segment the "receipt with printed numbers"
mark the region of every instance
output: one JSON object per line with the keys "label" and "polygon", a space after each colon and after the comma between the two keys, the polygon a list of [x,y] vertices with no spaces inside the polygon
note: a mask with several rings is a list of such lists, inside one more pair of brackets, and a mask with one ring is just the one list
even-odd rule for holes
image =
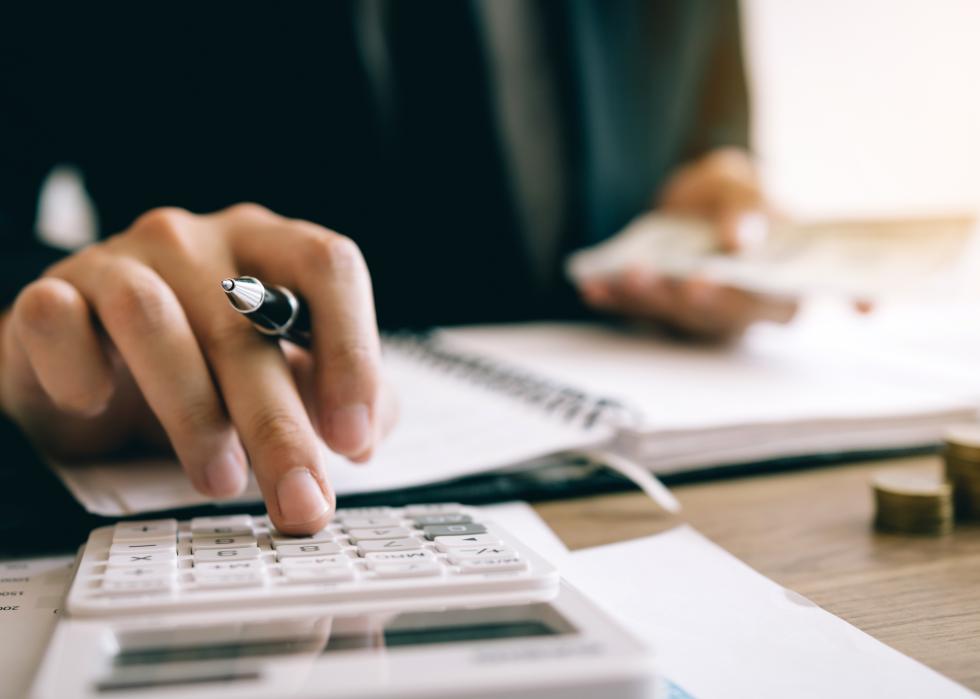
{"label": "receipt with printed numbers", "polygon": [[974,219],[966,217],[886,221],[877,220],[795,224],[775,222],[732,255],[720,251],[715,233],[706,221],[650,213],[633,221],[621,232],[601,244],[573,253],[566,262],[567,273],[575,282],[612,277],[630,268],[644,269],[681,279],[694,276],[737,288],[780,296],[797,297],[814,294],[828,294],[863,300],[958,292],[978,266],[978,245]]}
{"label": "receipt with printed numbers", "polygon": [[74,555],[49,557],[0,560],[0,675],[4,679],[0,683],[0,697],[22,697],[26,695],[56,622],[74,566]]}

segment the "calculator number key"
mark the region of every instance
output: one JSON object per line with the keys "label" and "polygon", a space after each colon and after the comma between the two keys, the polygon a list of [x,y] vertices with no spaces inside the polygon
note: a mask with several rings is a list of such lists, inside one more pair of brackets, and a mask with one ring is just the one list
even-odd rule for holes
{"label": "calculator number key", "polygon": [[294,557],[319,556],[339,554],[342,550],[337,544],[330,542],[325,543],[299,544],[280,544],[276,549],[277,559],[282,560]]}
{"label": "calculator number key", "polygon": [[250,534],[243,535],[199,536],[192,537],[192,550],[195,552],[202,549],[215,549],[230,548],[253,547],[257,545],[256,537]]}
{"label": "calculator number key", "polygon": [[292,536],[281,533],[276,530],[271,530],[270,535],[273,547],[277,548],[281,545],[313,544],[333,542],[334,535],[328,528],[309,536],[303,537]]}
{"label": "calculator number key", "polygon": [[355,529],[349,530],[348,535],[352,543],[356,543],[366,540],[401,539],[407,538],[412,536],[413,532],[409,529],[401,527],[387,527],[385,528]]}
{"label": "calculator number key", "polygon": [[229,516],[197,517],[191,520],[190,526],[192,535],[197,536],[232,536],[253,534],[253,523],[250,515],[235,515]]}
{"label": "calculator number key", "polygon": [[217,562],[235,559],[255,559],[260,556],[260,548],[253,546],[251,547],[215,549],[202,549],[194,552],[193,556],[195,564],[199,562]]}
{"label": "calculator number key", "polygon": [[357,544],[360,555],[364,555],[375,552],[384,552],[414,550],[418,550],[422,548],[421,542],[415,538],[406,538],[402,539],[376,540],[361,541]]}

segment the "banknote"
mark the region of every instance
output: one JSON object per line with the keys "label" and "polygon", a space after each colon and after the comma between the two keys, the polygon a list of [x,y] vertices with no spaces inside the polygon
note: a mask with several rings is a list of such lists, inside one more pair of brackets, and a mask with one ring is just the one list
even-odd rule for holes
{"label": "banknote", "polygon": [[754,233],[738,253],[721,252],[714,229],[705,221],[653,213],[636,219],[614,237],[598,245],[572,253],[567,262],[567,273],[575,282],[614,276],[630,268],[646,269],[668,276],[684,278],[696,276],[729,286],[769,294],[795,297],[821,293],[871,300],[887,297],[941,293],[961,288],[971,277],[976,278],[978,248],[975,221],[967,216],[912,220],[873,220],[767,224],[765,232],[756,224]]}

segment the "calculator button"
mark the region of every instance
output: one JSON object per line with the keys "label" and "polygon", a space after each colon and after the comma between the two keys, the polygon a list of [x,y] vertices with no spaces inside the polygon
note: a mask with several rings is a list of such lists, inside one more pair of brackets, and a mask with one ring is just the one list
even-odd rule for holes
{"label": "calculator button", "polygon": [[341,548],[335,543],[327,542],[325,543],[301,544],[281,544],[276,547],[277,558],[280,560],[291,557],[312,556],[317,556],[337,554],[341,552]]}
{"label": "calculator button", "polygon": [[456,562],[462,573],[475,573],[513,571],[525,570],[528,564],[515,556],[508,556],[506,557],[476,558],[463,558]]}
{"label": "calculator button", "polygon": [[163,592],[168,591],[174,586],[174,578],[170,576],[159,576],[149,577],[129,579],[105,578],[102,583],[102,590],[107,593],[114,594],[133,594]]}
{"label": "calculator button", "polygon": [[113,542],[123,542],[153,539],[160,539],[167,540],[175,538],[177,533],[177,521],[173,519],[161,519],[136,522],[122,522],[115,524],[113,534]]}
{"label": "calculator button", "polygon": [[216,549],[202,549],[194,552],[193,557],[195,563],[200,562],[217,562],[230,560],[251,559],[258,558],[260,554],[260,549],[254,546],[252,547]]}
{"label": "calculator button", "polygon": [[364,557],[369,561],[410,562],[422,560],[434,560],[433,556],[429,551],[423,550],[414,550],[410,551],[384,552],[377,552],[367,553]]}
{"label": "calculator button", "polygon": [[253,533],[253,525],[251,515],[234,515],[232,516],[216,516],[192,518],[190,525],[192,534],[201,536],[240,535]]}
{"label": "calculator button", "polygon": [[370,565],[371,570],[380,578],[395,578],[426,577],[439,575],[441,571],[441,567],[433,561],[419,561],[415,562],[401,562],[397,563],[387,562],[375,562]]}
{"label": "calculator button", "polygon": [[159,542],[147,541],[142,542],[138,541],[128,542],[113,543],[110,547],[109,551],[111,555],[138,553],[162,553],[171,552],[176,553],[176,541]]}
{"label": "calculator button", "polygon": [[404,508],[405,515],[409,518],[413,518],[425,515],[439,514],[456,513],[463,509],[463,505],[456,503],[437,503],[435,504],[423,504],[409,505]]}
{"label": "calculator button", "polygon": [[357,529],[349,530],[348,534],[352,543],[367,540],[394,539],[401,539],[411,537],[414,531],[403,527],[387,527],[385,528]]}
{"label": "calculator button", "polygon": [[264,565],[257,559],[251,560],[232,560],[224,562],[203,562],[195,563],[193,570],[195,574],[222,573],[229,572],[262,571]]}
{"label": "calculator button", "polygon": [[343,526],[345,530],[350,531],[356,529],[363,529],[393,527],[399,526],[400,522],[397,518],[391,517],[351,517],[343,519]]}
{"label": "calculator button", "polygon": [[226,548],[239,548],[247,546],[256,546],[257,542],[256,537],[250,534],[229,536],[193,536],[191,545],[194,552],[203,549]]}
{"label": "calculator button", "polygon": [[422,544],[417,538],[406,538],[404,539],[376,540],[362,541],[357,544],[359,553],[363,555],[374,552],[413,550],[422,549]]}
{"label": "calculator button", "polygon": [[350,558],[342,554],[337,555],[287,558],[282,561],[283,570],[311,567],[323,567],[327,566],[338,567],[350,567],[352,563]]}
{"label": "calculator button", "polygon": [[397,518],[391,507],[377,507],[342,508],[336,511],[335,518],[343,523],[352,518],[384,518],[388,519]]}
{"label": "calculator button", "polygon": [[318,582],[338,582],[352,580],[355,576],[354,570],[350,567],[330,566],[312,566],[310,567],[293,567],[285,568],[283,572],[286,580],[293,583]]}
{"label": "calculator button", "polygon": [[203,587],[246,587],[263,585],[265,579],[261,571],[249,571],[212,572],[208,571],[199,573],[195,571],[194,580],[197,585]]}
{"label": "calculator button", "polygon": [[449,555],[450,559],[454,564],[464,559],[483,558],[518,557],[516,553],[511,549],[500,546],[477,546],[475,547],[457,547],[450,550]]}
{"label": "calculator button", "polygon": [[327,529],[325,529],[312,535],[302,537],[286,535],[274,530],[270,531],[270,536],[274,547],[277,547],[281,544],[303,544],[332,542],[336,534]]}
{"label": "calculator button", "polygon": [[469,536],[442,536],[436,537],[435,542],[437,549],[442,552],[451,551],[453,548],[480,545],[500,545],[502,542],[496,536],[489,534],[477,534]]}
{"label": "calculator button", "polygon": [[147,566],[128,566],[116,568],[109,568],[105,575],[105,580],[129,580],[160,577],[167,577],[175,575],[176,566],[164,564],[163,565]]}
{"label": "calculator button", "polygon": [[461,536],[485,534],[487,530],[484,525],[473,523],[464,523],[460,524],[433,525],[424,527],[423,531],[426,537],[431,540],[441,536]]}
{"label": "calculator button", "polygon": [[137,566],[150,566],[165,563],[175,562],[177,557],[175,550],[166,550],[168,551],[146,552],[136,552],[125,554],[110,555],[108,559],[108,566],[113,567],[134,565]]}
{"label": "calculator button", "polygon": [[446,514],[437,514],[421,515],[413,518],[414,524],[418,527],[422,527],[434,525],[461,524],[472,522],[472,518],[468,515],[457,513],[448,513]]}

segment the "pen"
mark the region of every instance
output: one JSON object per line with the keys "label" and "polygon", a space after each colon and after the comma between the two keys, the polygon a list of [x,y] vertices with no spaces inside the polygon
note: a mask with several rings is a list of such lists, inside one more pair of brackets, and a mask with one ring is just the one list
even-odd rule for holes
{"label": "pen", "polygon": [[308,309],[305,303],[290,290],[280,286],[265,285],[259,279],[249,276],[223,279],[220,284],[231,306],[249,320],[258,331],[264,334],[286,340],[305,348],[310,347],[311,337],[311,323]]}

